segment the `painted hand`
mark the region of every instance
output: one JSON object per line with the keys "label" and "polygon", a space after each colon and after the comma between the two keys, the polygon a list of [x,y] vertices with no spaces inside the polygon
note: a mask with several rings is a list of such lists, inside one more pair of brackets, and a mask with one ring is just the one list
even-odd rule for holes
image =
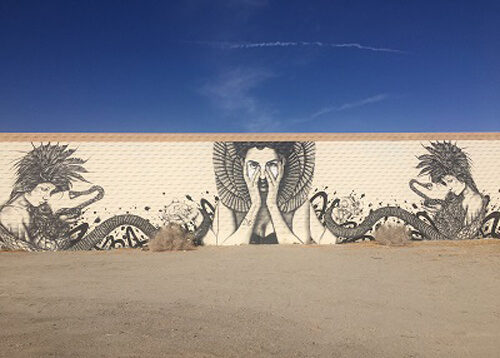
{"label": "painted hand", "polygon": [[260,208],[261,202],[261,198],[258,186],[258,182],[260,174],[260,169],[256,170],[252,177],[249,176],[248,167],[246,167],[245,170],[244,176],[245,180],[250,196],[251,201],[253,206],[254,205]]}
{"label": "painted hand", "polygon": [[268,194],[266,199],[266,203],[269,208],[277,206],[277,202],[279,187],[281,181],[282,175],[283,169],[282,171],[282,166],[280,162],[278,162],[278,168],[276,178],[268,166],[265,173],[268,184]]}

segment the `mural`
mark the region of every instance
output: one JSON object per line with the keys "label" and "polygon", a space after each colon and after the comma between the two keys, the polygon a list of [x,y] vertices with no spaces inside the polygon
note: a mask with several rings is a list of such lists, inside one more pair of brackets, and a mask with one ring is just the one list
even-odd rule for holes
{"label": "mural", "polygon": [[409,185],[412,190],[425,200],[424,204],[427,211],[422,214],[430,223],[426,222],[417,216],[399,207],[383,207],[371,212],[361,224],[351,228],[345,227],[336,222],[333,217],[333,206],[326,211],[325,222],[327,227],[335,236],[347,238],[362,238],[381,219],[387,217],[394,217],[400,219],[413,227],[426,239],[432,240],[471,239],[478,237],[485,217],[486,209],[489,199],[480,193],[471,175],[471,160],[463,150],[450,142],[433,142],[424,148],[429,152],[418,157],[419,162],[417,166],[420,170],[420,176],[429,176],[430,182],[421,183],[415,179],[410,180]]}
{"label": "mural", "polygon": [[57,250],[86,250],[91,249],[113,230],[123,225],[132,225],[138,227],[149,236],[153,234],[156,229],[145,219],[132,215],[124,215],[116,216],[103,222],[87,235],[88,224],[81,225],[71,230],[70,225],[76,222],[81,213],[82,209],[103,198],[105,193],[103,188],[99,186],[92,186],[87,190],[78,192],[70,190],[74,181],[87,182],[82,174],[87,172],[84,166],[85,160],[73,156],[75,149],[69,149],[68,145],[50,144],[36,146],[15,164],[16,178],[10,197],[0,208],[0,242],[3,248],[32,251]]}
{"label": "mural", "polygon": [[[30,149],[14,161],[10,193],[0,208],[0,249],[35,251],[80,250],[147,247],[150,238],[164,225],[174,223],[193,233],[196,245],[285,244],[331,244],[373,239],[372,232],[379,223],[389,220],[396,220],[412,227],[413,240],[461,240],[485,237],[500,238],[500,214],[491,203],[491,197],[479,189],[473,177],[472,160],[466,151],[456,143],[435,141],[423,145],[420,152],[416,146],[415,177],[407,176],[407,198],[418,196],[420,202],[399,202],[389,205],[371,201],[367,207],[363,204],[365,194],[355,194],[354,190],[364,190],[355,186],[349,195],[312,187],[317,169],[317,144],[311,141],[277,142],[235,142],[210,142],[212,178],[202,178],[207,187],[201,192],[192,190],[189,185],[182,186],[186,192],[171,190],[153,210],[149,204],[140,213],[137,206],[119,214],[114,210],[103,212],[101,203],[111,201],[119,204],[120,196],[108,197],[103,187],[88,182],[88,161],[76,156],[76,151],[67,144],[32,144]],[[333,187],[351,185],[326,178],[322,181]],[[95,206],[102,208],[96,219],[92,221],[88,213]],[[137,186],[136,198],[147,194],[148,185]],[[150,178],[155,181],[164,179],[167,189],[170,182],[167,177]],[[99,171],[106,171],[106,165],[98,165]],[[338,163],[340,170],[352,169]],[[92,156],[92,163],[100,160],[99,156]],[[73,190],[74,184],[83,190]],[[179,168],[178,175],[183,176],[183,171]],[[180,165],[189,165],[186,160]]]}
{"label": "mural", "polygon": [[[318,243],[327,230],[322,229],[317,237],[311,230],[311,226],[321,226],[315,215],[311,215],[312,208],[308,199],[314,174],[315,142],[215,142],[213,150],[213,161],[216,185],[221,201],[216,207],[211,233],[204,238],[205,244],[228,245],[251,244],[308,244],[313,240]],[[336,238],[330,237],[330,242],[334,242]],[[325,236],[324,241],[329,240]]]}

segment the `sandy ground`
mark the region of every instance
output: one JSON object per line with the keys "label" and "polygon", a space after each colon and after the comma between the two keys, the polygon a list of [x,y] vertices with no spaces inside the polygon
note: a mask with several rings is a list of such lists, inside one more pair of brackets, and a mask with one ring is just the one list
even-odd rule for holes
{"label": "sandy ground", "polygon": [[0,253],[0,357],[315,357],[500,357],[500,239],[457,243],[421,243],[399,248],[362,244],[321,247],[254,246],[221,248],[202,248],[192,252],[157,253],[125,250],[107,252],[55,253]]}

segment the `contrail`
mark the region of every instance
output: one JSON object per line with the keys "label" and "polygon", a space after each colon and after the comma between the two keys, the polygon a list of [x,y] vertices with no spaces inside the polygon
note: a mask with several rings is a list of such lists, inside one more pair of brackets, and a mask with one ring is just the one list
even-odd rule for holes
{"label": "contrail", "polygon": [[335,43],[313,42],[290,42],[276,41],[274,42],[263,42],[259,43],[239,42],[197,42],[199,43],[213,46],[225,49],[246,49],[259,48],[282,47],[309,47],[344,48],[351,48],[370,51],[381,52],[386,52],[406,54],[410,54],[410,52],[395,49],[375,47],[362,45],[358,43]]}
{"label": "contrail", "polygon": [[298,118],[290,120],[293,123],[304,123],[309,122],[319,117],[332,112],[338,112],[364,106],[386,100],[390,98],[394,98],[394,96],[387,94],[382,93],[377,95],[373,96],[357,101],[353,102],[345,103],[339,106],[335,106],[325,107],[316,112],[309,116],[304,118]]}
{"label": "contrail", "polygon": [[309,119],[313,119],[328,113],[335,111],[342,111],[355,108],[364,106],[370,104],[379,102],[385,100],[389,98],[389,94],[377,94],[379,95],[372,96],[359,101],[349,103],[345,103],[339,106],[335,107],[326,107],[313,114]]}

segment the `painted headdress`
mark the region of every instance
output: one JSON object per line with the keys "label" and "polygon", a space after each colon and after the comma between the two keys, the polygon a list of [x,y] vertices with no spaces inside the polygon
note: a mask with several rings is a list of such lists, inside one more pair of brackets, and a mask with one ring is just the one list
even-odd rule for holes
{"label": "painted headdress", "polygon": [[217,190],[223,204],[233,210],[240,212],[248,212],[251,202],[244,176],[244,157],[249,148],[255,147],[260,149],[267,147],[274,149],[277,153],[285,159],[285,167],[278,194],[278,206],[281,212],[291,212],[297,209],[307,200],[312,183],[314,171],[315,153],[315,142],[214,142],[213,160]]}
{"label": "painted headdress", "polygon": [[51,144],[49,143],[34,147],[25,156],[15,163],[14,168],[16,172],[16,178],[13,189],[11,194],[11,198],[20,193],[25,193],[30,191],[36,187],[39,183],[50,182],[56,186],[56,191],[62,191],[69,190],[72,186],[72,182],[76,180],[88,182],[80,173],[85,173],[88,171],[82,166],[86,160],[72,156],[77,149],[68,149],[68,145]]}
{"label": "painted headdress", "polygon": [[443,177],[447,175],[452,175],[471,186],[475,190],[477,191],[477,187],[472,178],[471,171],[471,161],[468,155],[460,148],[455,144],[446,141],[442,142],[436,141],[438,142],[431,142],[429,146],[424,146],[428,153],[418,157],[419,161],[417,168],[421,170],[419,175],[429,175],[433,183],[443,183]]}

